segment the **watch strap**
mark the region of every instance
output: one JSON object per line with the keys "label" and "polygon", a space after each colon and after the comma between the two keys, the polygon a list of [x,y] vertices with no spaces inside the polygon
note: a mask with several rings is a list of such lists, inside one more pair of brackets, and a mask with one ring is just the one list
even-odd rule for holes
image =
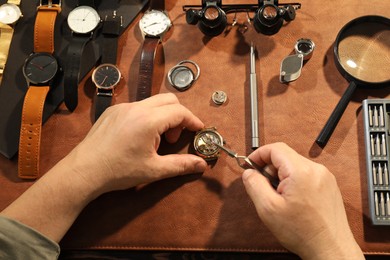
{"label": "watch strap", "polygon": [[117,16],[114,12],[114,15],[105,18],[103,25],[102,32],[103,36],[102,57],[101,63],[107,63],[116,64],[117,60],[118,40],[122,29],[122,16]]}
{"label": "watch strap", "polygon": [[21,0],[8,0],[7,3],[10,4],[20,5]]}
{"label": "watch strap", "polygon": [[65,66],[64,77],[64,101],[66,106],[70,111],[74,111],[78,104],[78,87],[80,74],[81,60],[84,49],[86,45],[90,40],[90,36],[84,36],[80,35],[76,37],[73,37],[71,42],[68,47],[67,54],[67,58]]}
{"label": "watch strap", "polygon": [[38,7],[38,11],[36,17],[34,29],[34,52],[41,52],[54,53],[54,35],[55,23],[57,15],[61,11],[61,7],[58,5],[46,6],[48,5],[43,5]]}
{"label": "watch strap", "polygon": [[97,93],[95,100],[95,121],[99,120],[98,119],[105,110],[106,110],[110,105],[111,107],[113,90],[109,90],[99,89],[98,88]]}
{"label": "watch strap", "polygon": [[158,10],[164,11],[165,9],[165,0],[150,0],[149,5],[149,9]]}
{"label": "watch strap", "polygon": [[49,86],[38,86],[40,87],[30,86],[24,99],[22,114],[22,119],[19,144],[18,173],[18,177],[25,179],[37,179],[39,172],[39,164],[40,142],[42,123],[42,117],[45,100],[50,88]]}
{"label": "watch strap", "polygon": [[154,60],[157,48],[160,41],[160,37],[145,37],[142,49],[139,72],[137,92],[136,96],[136,100],[139,101],[147,98],[151,96],[152,91],[153,75]]}
{"label": "watch strap", "polygon": [[8,25],[0,23],[0,84],[2,79],[2,78],[5,67],[5,65],[7,61],[9,51],[12,38],[14,31],[12,27]]}

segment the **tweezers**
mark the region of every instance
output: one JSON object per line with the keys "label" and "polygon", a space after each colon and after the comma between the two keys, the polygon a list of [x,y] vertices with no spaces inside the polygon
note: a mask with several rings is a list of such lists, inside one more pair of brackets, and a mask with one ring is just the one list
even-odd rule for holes
{"label": "tweezers", "polygon": [[279,179],[271,175],[262,167],[257,164],[249,158],[246,156],[241,156],[239,155],[235,152],[226,148],[218,143],[212,142],[212,143],[223,151],[228,155],[231,157],[236,159],[237,163],[241,168],[246,169],[253,169],[255,170],[267,178],[276,190],[279,184]]}

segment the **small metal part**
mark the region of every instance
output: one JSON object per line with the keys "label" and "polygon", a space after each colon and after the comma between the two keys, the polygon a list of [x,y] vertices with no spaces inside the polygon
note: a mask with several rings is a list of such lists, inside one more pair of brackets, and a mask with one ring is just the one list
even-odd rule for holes
{"label": "small metal part", "polygon": [[385,216],[386,215],[385,208],[385,203],[384,194],[385,193],[381,192],[380,197],[380,202],[381,216]]}
{"label": "small metal part", "polygon": [[384,121],[384,113],[382,104],[379,108],[379,124],[382,128],[385,124]]}
{"label": "small metal part", "polygon": [[372,127],[373,125],[372,110],[371,106],[368,106],[369,121],[369,126]]}
{"label": "small metal part", "polygon": [[378,183],[379,185],[383,185],[383,173],[382,168],[380,163],[379,162],[378,171]]}
{"label": "small metal part", "polygon": [[383,169],[384,175],[384,184],[388,186],[389,184],[389,175],[387,165],[387,163],[385,163],[384,166],[384,171]]}
{"label": "small metal part", "polygon": [[225,103],[227,99],[227,94],[223,91],[217,91],[212,94],[212,101],[217,105],[221,105]]}
{"label": "small metal part", "polygon": [[385,138],[385,134],[382,134],[381,142],[382,150],[382,155],[385,156],[387,155],[387,150]]}
{"label": "small metal part", "polygon": [[378,216],[379,216],[379,207],[378,200],[378,196],[377,192],[374,192],[374,197],[375,215]]}
{"label": "small metal part", "polygon": [[215,127],[209,127],[211,128],[206,128],[201,130],[196,133],[193,144],[195,150],[198,156],[202,157],[206,160],[214,160],[218,158],[219,154],[220,148],[213,144],[218,144],[223,145],[223,140],[222,136],[218,133]]}
{"label": "small metal part", "polygon": [[377,172],[375,164],[373,162],[372,166],[373,184],[376,185],[377,185]]}
{"label": "small metal part", "polygon": [[390,201],[389,194],[387,191],[386,196],[386,202],[387,216],[390,216]]}
{"label": "small metal part", "polygon": [[309,39],[305,38],[300,38],[296,43],[294,48],[296,54],[302,54],[305,61],[310,59],[312,57],[315,47],[315,45],[313,41]]}
{"label": "small metal part", "polygon": [[[199,78],[200,74],[200,69],[198,65],[193,61],[189,60],[183,60],[176,65],[170,69],[167,75],[168,80],[171,85],[180,91],[183,91],[187,89],[192,86],[193,83]],[[195,72],[189,67],[185,64],[192,64],[194,67],[196,71]]]}
{"label": "small metal part", "polygon": [[381,146],[380,141],[379,134],[376,134],[375,144],[376,146],[376,154],[377,156],[381,156]]}
{"label": "small metal part", "polygon": [[377,111],[376,105],[374,108],[374,126],[377,127],[379,126],[378,109]]}
{"label": "small metal part", "polygon": [[371,150],[371,155],[374,156],[375,156],[375,147],[374,138],[372,134],[370,136]]}

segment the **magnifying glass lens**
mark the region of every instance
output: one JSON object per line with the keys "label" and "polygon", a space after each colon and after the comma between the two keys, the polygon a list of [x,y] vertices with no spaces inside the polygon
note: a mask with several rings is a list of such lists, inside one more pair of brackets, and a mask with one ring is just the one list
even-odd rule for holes
{"label": "magnifying glass lens", "polygon": [[369,83],[381,83],[389,80],[390,76],[389,70],[390,66],[390,31],[388,25],[368,21],[355,26],[353,26],[346,30],[339,42],[338,49],[339,62],[343,69],[353,77],[359,80]]}
{"label": "magnifying glass lens", "polygon": [[205,11],[204,15],[207,20],[214,20],[218,18],[219,17],[219,13],[217,8],[215,7],[208,7]]}
{"label": "magnifying glass lens", "polygon": [[277,15],[277,9],[272,5],[268,5],[270,6],[266,6],[263,11],[263,17],[269,20],[270,20],[274,19]]}

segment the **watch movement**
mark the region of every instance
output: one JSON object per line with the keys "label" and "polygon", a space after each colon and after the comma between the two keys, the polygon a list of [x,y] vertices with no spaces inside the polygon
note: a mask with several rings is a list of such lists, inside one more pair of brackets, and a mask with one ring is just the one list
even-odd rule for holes
{"label": "watch movement", "polygon": [[206,128],[201,130],[197,132],[195,136],[193,145],[195,150],[197,154],[198,155],[206,160],[213,160],[218,158],[220,149],[215,143],[220,145],[223,146],[223,139],[221,135],[216,131],[216,128],[212,127],[210,128]]}

